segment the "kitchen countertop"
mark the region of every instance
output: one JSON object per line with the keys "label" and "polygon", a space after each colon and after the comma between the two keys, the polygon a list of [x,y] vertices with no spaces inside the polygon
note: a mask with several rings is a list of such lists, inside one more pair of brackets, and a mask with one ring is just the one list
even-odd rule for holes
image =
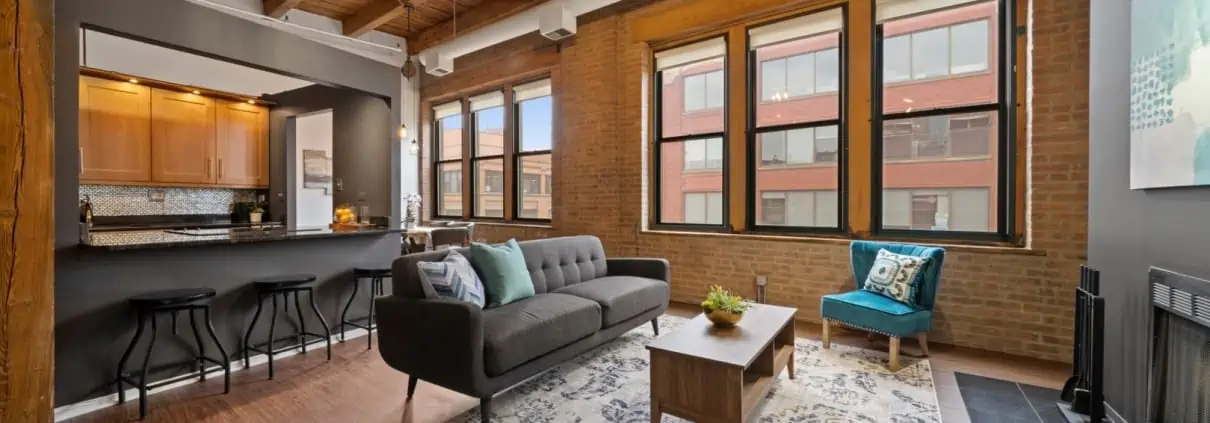
{"label": "kitchen countertop", "polygon": [[259,228],[229,228],[166,230],[138,230],[91,232],[80,244],[82,248],[107,250],[111,251],[183,247],[205,245],[250,243],[293,240],[361,236],[382,235],[394,233],[402,233],[403,229],[391,229],[384,227],[349,230],[332,230],[325,226],[304,228],[289,230],[281,227]]}

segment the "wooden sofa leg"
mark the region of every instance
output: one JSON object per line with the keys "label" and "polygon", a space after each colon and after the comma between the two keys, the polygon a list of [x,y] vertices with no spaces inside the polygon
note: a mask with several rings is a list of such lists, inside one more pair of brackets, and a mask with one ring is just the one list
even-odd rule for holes
{"label": "wooden sofa leg", "polygon": [[650,323],[651,323],[653,331],[654,331],[654,335],[658,337],[659,335],[658,316],[657,318],[653,318]]}
{"label": "wooden sofa leg", "polygon": [[823,319],[822,326],[822,341],[823,349],[830,349],[830,320],[826,319]]}
{"label": "wooden sofa leg", "polygon": [[481,423],[490,423],[491,419],[490,407],[491,401],[491,396],[486,398],[481,398],[480,401]]}
{"label": "wooden sofa leg", "polygon": [[407,392],[407,399],[411,399],[413,396],[419,380],[417,377],[409,375],[409,378]]}
{"label": "wooden sofa leg", "polygon": [[897,372],[900,368],[899,356],[900,344],[900,337],[890,337],[889,358],[889,369],[893,372]]}
{"label": "wooden sofa leg", "polygon": [[920,347],[923,353],[923,356],[927,357],[929,354],[927,340],[927,332],[920,332],[917,337]]}

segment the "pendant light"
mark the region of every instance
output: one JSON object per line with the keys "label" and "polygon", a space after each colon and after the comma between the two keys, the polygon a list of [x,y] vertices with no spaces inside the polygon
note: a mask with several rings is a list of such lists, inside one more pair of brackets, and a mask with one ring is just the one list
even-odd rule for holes
{"label": "pendant light", "polygon": [[[406,55],[405,61],[401,68],[401,72],[403,76],[410,79],[416,75],[417,69],[413,60],[413,56],[409,50]],[[407,34],[411,36],[411,16],[414,6],[411,1],[406,1],[400,0],[403,7],[407,13]],[[401,129],[401,133],[407,130],[405,129]],[[410,46],[408,46],[410,51]]]}

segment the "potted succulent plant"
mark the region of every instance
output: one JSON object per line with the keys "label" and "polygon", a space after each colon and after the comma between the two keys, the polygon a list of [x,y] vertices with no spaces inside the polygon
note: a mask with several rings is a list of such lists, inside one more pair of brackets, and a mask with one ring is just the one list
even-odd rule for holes
{"label": "potted succulent plant", "polygon": [[720,286],[713,284],[705,300],[701,304],[704,313],[709,320],[717,327],[727,328],[735,326],[740,320],[744,312],[750,308],[751,304],[745,301],[740,296],[732,294]]}

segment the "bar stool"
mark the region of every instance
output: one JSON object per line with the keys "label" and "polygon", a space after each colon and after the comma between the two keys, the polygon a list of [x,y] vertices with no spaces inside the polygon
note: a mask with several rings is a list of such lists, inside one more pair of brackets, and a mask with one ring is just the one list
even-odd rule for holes
{"label": "bar stool", "polygon": [[[243,358],[245,367],[249,366],[249,352],[253,351],[266,354],[268,358],[269,380],[274,378],[274,354],[292,348],[300,348],[302,353],[306,354],[307,337],[321,338],[326,342],[327,360],[331,361],[331,343],[330,332],[325,319],[316,304],[314,298],[314,287],[313,283],[317,278],[313,275],[285,275],[260,279],[252,282],[257,292],[257,308],[244,338]],[[277,318],[278,296],[282,297],[284,311],[289,319],[288,304],[290,294],[294,294],[294,301],[298,320],[295,326],[297,330],[293,337],[298,344],[277,349],[273,346],[281,340],[275,338],[275,327]],[[260,316],[266,296],[271,298],[273,307],[269,329],[269,341],[259,344],[252,344],[250,338]],[[307,332],[299,295],[303,291],[309,295],[310,307],[317,317],[324,330],[324,335]]]}
{"label": "bar stool", "polygon": [[[383,295],[383,279],[391,277],[391,265],[384,266],[373,266],[355,267],[353,272],[354,280],[353,292],[345,306],[341,316],[340,329],[340,341],[345,342],[345,325],[367,330],[367,349],[372,349],[372,330],[376,329],[374,298]],[[364,317],[351,319],[347,318],[349,310],[358,292],[361,280],[370,279],[369,315]],[[366,320],[365,326],[355,322],[359,320]]]}
{"label": "bar stool", "polygon": [[[170,313],[173,321],[173,332],[176,333],[176,320],[178,311],[188,311],[191,327],[198,352],[193,361],[197,366],[201,381],[205,381],[207,373],[205,369],[206,362],[222,366],[224,373],[224,395],[230,392],[230,363],[226,352],[215,332],[210,315],[210,299],[216,296],[216,290],[208,288],[192,288],[159,291],[151,292],[128,298],[129,303],[136,310],[138,319],[136,334],[123,354],[118,366],[117,387],[120,405],[126,401],[123,382],[139,388],[139,398],[140,420],[145,419],[147,412],[147,391],[163,385],[179,381],[179,377],[147,384],[148,365],[153,352],[157,331],[156,315],[163,313]],[[148,344],[138,380],[123,371],[133,350],[143,335],[147,320],[151,323],[151,339]],[[200,309],[204,316],[206,328],[211,339],[219,350],[221,361],[206,356],[205,347],[198,331],[195,312]]]}

